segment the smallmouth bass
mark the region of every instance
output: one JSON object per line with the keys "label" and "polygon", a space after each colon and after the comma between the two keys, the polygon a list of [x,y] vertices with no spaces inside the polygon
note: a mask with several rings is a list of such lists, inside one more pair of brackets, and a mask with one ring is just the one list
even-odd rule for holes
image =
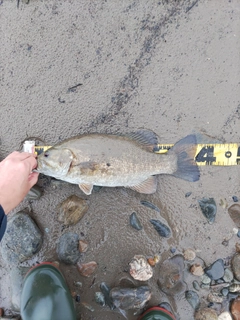
{"label": "smallmouth bass", "polygon": [[91,194],[93,185],[109,187],[126,187],[142,193],[149,194],[156,192],[157,182],[155,175],[162,174],[169,174],[188,181],[198,181],[200,176],[198,167],[194,160],[196,149],[196,140],[195,135],[189,135],[178,142],[165,154],[157,154],[153,152],[158,143],[157,135],[151,131],[143,130],[123,135],[105,134],[87,134],[68,139],[52,147],[38,156],[38,160],[37,172],[42,173],[67,182],[79,185],[80,189],[87,195]]}

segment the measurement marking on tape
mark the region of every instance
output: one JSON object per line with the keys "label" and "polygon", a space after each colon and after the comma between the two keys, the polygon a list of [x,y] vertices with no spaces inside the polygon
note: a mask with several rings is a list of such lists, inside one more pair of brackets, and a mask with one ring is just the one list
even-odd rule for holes
{"label": "measurement marking on tape", "polygon": [[[227,166],[240,165],[240,144],[236,143],[229,143],[225,144],[197,144],[195,156],[195,160],[198,165],[202,166],[206,165],[223,166]],[[154,151],[155,153],[162,154],[167,152],[174,144],[158,144]],[[39,155],[40,153],[44,152],[52,146],[35,146],[35,153]]]}

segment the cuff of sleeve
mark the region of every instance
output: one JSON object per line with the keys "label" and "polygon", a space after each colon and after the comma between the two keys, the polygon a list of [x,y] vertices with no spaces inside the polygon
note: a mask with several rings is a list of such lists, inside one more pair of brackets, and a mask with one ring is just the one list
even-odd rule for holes
{"label": "cuff of sleeve", "polygon": [[1,241],[5,232],[7,224],[7,217],[1,205],[0,206],[0,241]]}

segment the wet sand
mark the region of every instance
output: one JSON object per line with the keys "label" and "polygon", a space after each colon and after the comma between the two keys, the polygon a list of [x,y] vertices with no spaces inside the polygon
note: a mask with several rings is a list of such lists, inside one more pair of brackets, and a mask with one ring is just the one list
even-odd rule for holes
{"label": "wet sand", "polygon": [[[123,132],[130,129],[145,128],[156,132],[162,143],[174,143],[190,133],[201,133],[212,137],[212,141],[239,142],[240,104],[239,98],[240,44],[239,36],[240,24],[240,4],[236,1],[175,1],[110,1],[50,1],[30,0],[29,4],[20,1],[18,9],[16,1],[4,0],[0,2],[1,39],[0,80],[1,88],[0,95],[1,121],[0,132],[1,144],[0,153],[1,159],[14,150],[19,149],[22,140],[29,136],[39,137],[51,145],[69,137],[88,132]],[[31,215],[44,233],[44,243],[42,249],[32,260],[21,265],[30,266],[40,261],[57,259],[56,246],[59,236],[68,231],[76,232],[89,243],[89,248],[82,258],[83,262],[95,261],[99,264],[96,274],[88,278],[80,276],[75,266],[60,265],[71,290],[81,295],[81,301],[89,304],[96,310],[92,313],[80,303],[76,303],[79,319],[92,320],[124,319],[120,313],[101,307],[94,302],[94,294],[103,280],[111,287],[117,286],[123,278],[131,278],[127,272],[128,263],[136,253],[148,256],[159,254],[161,259],[148,283],[152,290],[152,298],[148,306],[170,299],[158,288],[157,281],[160,263],[173,255],[170,249],[175,248],[177,254],[190,246],[207,265],[220,258],[225,258],[234,254],[237,235],[230,237],[235,226],[228,214],[219,204],[221,199],[226,199],[229,207],[233,203],[232,196],[240,196],[240,178],[239,167],[221,167],[203,166],[201,170],[201,179],[197,182],[191,183],[169,176],[159,176],[157,193],[147,196],[122,188],[104,188],[86,197],[77,186],[58,182],[45,183],[43,198],[31,203],[25,200],[12,214],[28,206],[32,211]],[[76,226],[62,230],[62,226],[57,220],[56,206],[72,193],[89,200],[89,210]],[[11,309],[11,300],[9,268],[0,256],[0,307]],[[201,213],[197,200],[204,197],[214,197],[218,207],[216,221],[211,226]],[[182,294],[172,301],[174,310],[180,319],[193,320],[193,310]],[[165,218],[172,230],[173,236],[169,239],[162,239],[152,227],[148,220]],[[143,226],[143,230],[137,231],[129,226],[129,216],[135,210]],[[141,200],[151,201],[161,209],[159,213],[140,205]],[[193,276],[189,274],[187,262],[185,276],[188,289],[192,289]],[[201,290],[202,302],[206,301],[206,292]],[[74,281],[82,282],[82,288],[75,287]],[[221,244],[225,238],[230,238],[227,246]],[[129,320],[138,319],[133,314],[128,313]],[[185,193],[192,191],[191,195],[186,198]]]}

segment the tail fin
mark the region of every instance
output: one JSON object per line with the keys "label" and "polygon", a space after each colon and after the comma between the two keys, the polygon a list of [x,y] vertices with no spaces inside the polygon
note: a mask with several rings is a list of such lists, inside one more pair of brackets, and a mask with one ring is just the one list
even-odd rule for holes
{"label": "tail fin", "polygon": [[194,135],[189,135],[184,138],[176,143],[171,149],[177,156],[177,168],[176,172],[173,173],[174,176],[185,180],[193,182],[199,180],[200,174],[199,169],[194,159],[196,152],[197,145],[196,144],[196,136]]}

